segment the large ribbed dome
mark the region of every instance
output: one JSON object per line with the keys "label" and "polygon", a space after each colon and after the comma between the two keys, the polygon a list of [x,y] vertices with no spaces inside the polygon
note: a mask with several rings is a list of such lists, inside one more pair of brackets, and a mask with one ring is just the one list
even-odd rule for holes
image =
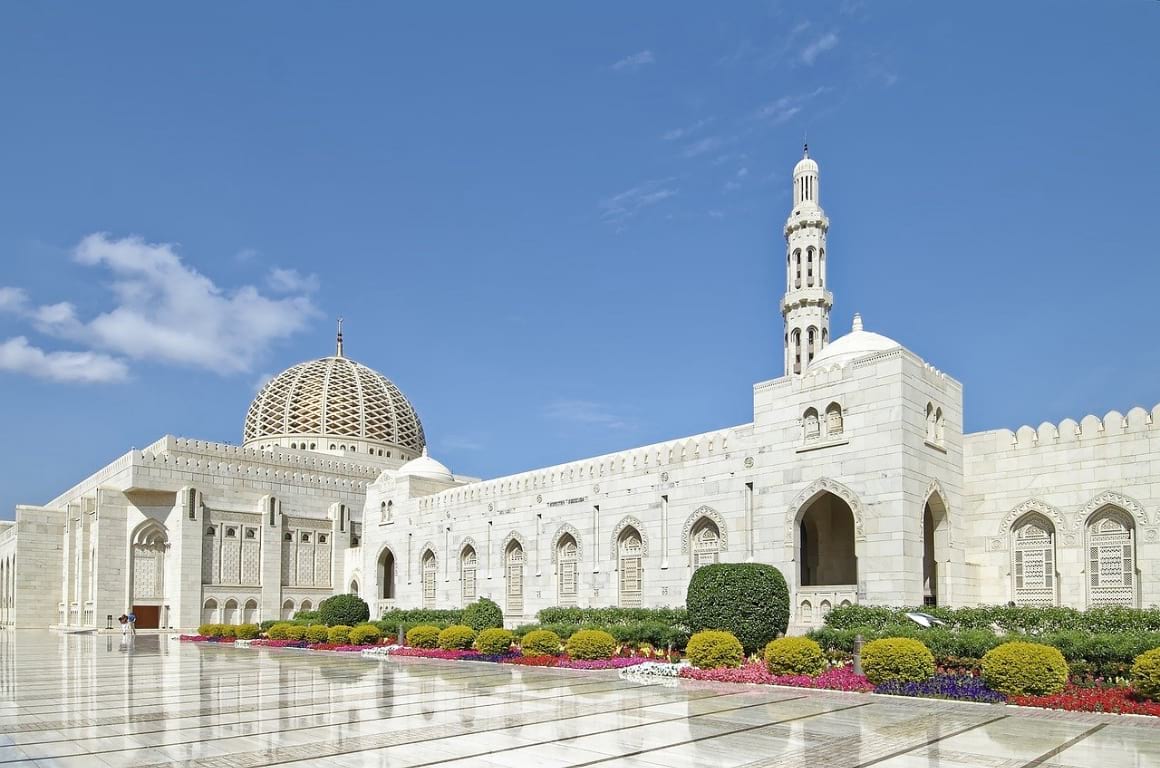
{"label": "large ribbed dome", "polygon": [[[419,417],[403,393],[385,376],[340,354],[295,365],[276,376],[265,385],[252,403],[246,416],[243,439],[245,444],[277,444],[314,450],[336,450],[329,443],[346,438],[341,450],[374,452],[377,446],[396,447],[402,458],[419,455],[425,445],[425,437]],[[299,443],[288,443],[285,438],[307,438]],[[364,443],[360,449],[354,441]]]}

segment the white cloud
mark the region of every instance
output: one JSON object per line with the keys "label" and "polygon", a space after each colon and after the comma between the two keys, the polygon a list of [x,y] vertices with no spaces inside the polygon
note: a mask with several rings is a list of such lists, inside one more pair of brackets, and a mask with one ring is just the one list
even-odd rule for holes
{"label": "white cloud", "polygon": [[806,103],[831,90],[826,86],[821,86],[806,94],[797,96],[784,96],[759,108],[756,115],[758,119],[767,121],[774,125],[779,125],[787,122],[802,111]]}
{"label": "white cloud", "polygon": [[84,382],[88,383],[120,381],[128,377],[128,369],[124,362],[105,354],[93,352],[54,351],[48,352],[29,344],[26,338],[22,336],[9,339],[0,344],[0,370],[18,373],[60,382]]}
{"label": "white cloud", "polygon": [[832,32],[828,32],[806,45],[801,54],[801,60],[808,65],[813,65],[815,61],[821,53],[828,51],[836,47],[838,43],[838,36]]}
{"label": "white cloud", "polygon": [[70,302],[41,306],[29,314],[39,330],[109,353],[131,358],[203,368],[222,373],[248,371],[270,344],[302,330],[319,312],[305,295],[271,299],[249,285],[226,291],[181,259],[172,244],[148,243],[138,237],[114,239],[103,233],[87,236],[75,249],[74,260],[81,265],[101,268],[110,273],[114,307],[84,322]]}
{"label": "white cloud", "polygon": [[24,290],[16,287],[12,287],[0,286],[0,312],[19,312],[23,311],[27,304],[27,295]]}
{"label": "white cloud", "polygon": [[693,158],[715,150],[722,146],[722,141],[720,137],[714,136],[710,136],[701,139],[686,146],[682,152],[682,155],[687,158]]}
{"label": "white cloud", "polygon": [[623,418],[615,414],[605,405],[592,401],[563,399],[551,402],[543,408],[543,415],[548,420],[585,426],[596,426],[608,429],[626,429],[629,425]]}
{"label": "white cloud", "polygon": [[448,435],[440,441],[440,445],[443,450],[454,451],[482,451],[485,447],[483,443],[468,436],[462,435]]}
{"label": "white cloud", "polygon": [[670,130],[662,134],[661,138],[666,141],[673,141],[688,137],[714,122],[714,116],[696,121],[690,125]]}
{"label": "white cloud", "polygon": [[652,51],[647,49],[628,56],[614,63],[611,68],[614,70],[623,70],[634,71],[645,65],[656,63]]}
{"label": "white cloud", "polygon": [[745,178],[749,173],[749,169],[746,167],[742,167],[737,170],[736,177],[739,178]]}
{"label": "white cloud", "polygon": [[316,274],[303,275],[294,269],[273,268],[267,278],[267,283],[271,290],[281,293],[313,293],[319,289],[319,280]]}
{"label": "white cloud", "polygon": [[671,184],[676,180],[671,177],[664,179],[648,180],[637,186],[602,200],[599,204],[602,219],[609,222],[621,223],[637,215],[642,209],[656,204],[677,194],[679,190]]}

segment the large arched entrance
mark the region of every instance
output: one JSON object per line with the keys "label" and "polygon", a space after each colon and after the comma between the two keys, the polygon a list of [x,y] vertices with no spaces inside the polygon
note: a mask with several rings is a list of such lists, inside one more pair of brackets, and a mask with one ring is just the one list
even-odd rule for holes
{"label": "large arched entrance", "polygon": [[132,536],[130,593],[128,602],[136,617],[136,627],[140,629],[157,629],[168,625],[168,609],[165,598],[166,555],[169,545],[166,530],[158,521],[150,519],[139,525]]}
{"label": "large arched entrance", "polygon": [[833,492],[823,491],[802,507],[797,517],[797,537],[798,585],[796,603],[796,620],[801,627],[807,628],[820,622],[831,608],[856,602],[858,576],[855,544],[856,530],[854,513],[847,502]]}
{"label": "large arched entrance", "polygon": [[923,604],[929,606],[936,606],[947,600],[948,595],[940,595],[940,585],[945,583],[946,574],[942,572],[942,563],[947,562],[948,536],[947,506],[937,491],[930,495],[924,505],[923,516],[923,549],[922,572]]}

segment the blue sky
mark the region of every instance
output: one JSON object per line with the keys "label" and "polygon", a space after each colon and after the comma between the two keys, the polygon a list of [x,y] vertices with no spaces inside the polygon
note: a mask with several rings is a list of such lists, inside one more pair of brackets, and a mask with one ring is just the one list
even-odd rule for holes
{"label": "blue sky", "polygon": [[1160,162],[1160,2],[846,3],[615,4],[295,5],[260,3],[212,6],[9,4],[0,9],[0,462],[0,518],[17,503],[42,503],[115,457],[167,433],[238,443],[245,410],[263,376],[333,350],[334,316],[346,317],[347,354],[389,375],[417,405],[434,454],[459,473],[493,476],[750,421],[752,383],[781,375],[782,226],[803,134],[822,167],[821,201],[828,214],[834,336],[848,329],[853,312],[964,382],[967,430],[1010,427],[1160,402],[1155,306]]}

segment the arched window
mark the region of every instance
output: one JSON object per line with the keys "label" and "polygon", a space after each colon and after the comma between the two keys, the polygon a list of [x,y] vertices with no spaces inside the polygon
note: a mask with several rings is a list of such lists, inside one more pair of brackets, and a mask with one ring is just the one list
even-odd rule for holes
{"label": "arched window", "polygon": [[576,607],[578,594],[579,551],[577,543],[571,534],[566,534],[560,538],[557,547],[558,588],[558,604],[563,607]]}
{"label": "arched window", "polygon": [[691,542],[691,566],[695,570],[703,565],[711,564],[719,562],[720,544],[720,533],[716,524],[708,518],[702,518],[693,527],[690,532]]}
{"label": "arched window", "polygon": [[505,552],[506,594],[506,613],[512,616],[522,616],[524,603],[524,586],[523,582],[524,552],[522,547],[518,541],[512,541]]}
{"label": "arched window", "polygon": [[1056,604],[1055,553],[1055,526],[1043,515],[1031,514],[1023,517],[1012,527],[1012,594],[1017,605],[1051,606]]}
{"label": "arched window", "polygon": [[820,434],[820,424],[817,410],[810,406],[803,415],[803,433],[804,439],[808,441],[817,439]]}
{"label": "arched window", "polygon": [[244,606],[242,619],[245,624],[255,624],[259,622],[258,609],[258,605],[257,601],[253,599],[248,599]]}
{"label": "arched window", "polygon": [[824,288],[826,275],[825,270],[825,251],[822,247],[819,251],[819,286]]}
{"label": "arched window", "polygon": [[936,433],[936,420],[934,407],[932,403],[928,402],[926,409],[926,439],[929,441],[934,442]]}
{"label": "arched window", "polygon": [[1103,605],[1121,605],[1133,607],[1137,605],[1137,581],[1135,571],[1135,552],[1134,525],[1130,515],[1115,507],[1106,507],[1089,517],[1087,532],[1089,591],[1088,605],[1092,607]]}
{"label": "arched window", "polygon": [[299,608],[300,611],[308,611],[312,610],[312,602],[309,600],[303,600],[300,605]]}
{"label": "arched window", "polygon": [[621,533],[618,540],[619,606],[623,608],[631,608],[642,607],[642,587],[643,575],[642,571],[643,547],[641,535],[635,528],[628,526]]}
{"label": "arched window", "polygon": [[812,326],[808,328],[807,335],[807,362],[812,363],[816,352],[818,339],[817,334],[817,329]]}
{"label": "arched window", "polygon": [[239,623],[239,606],[237,601],[231,598],[225,602],[223,623],[230,625],[235,625]]}
{"label": "arched window", "polygon": [[839,403],[833,402],[826,409],[826,420],[827,436],[841,435],[843,431],[844,427],[842,411]]}
{"label": "arched window", "polygon": [[801,288],[802,270],[802,262],[800,249],[794,251],[795,267],[795,275],[794,288]]}
{"label": "arched window", "polygon": [[380,522],[384,523],[388,522],[388,509],[387,502],[383,501],[380,505]]}
{"label": "arched window", "polygon": [[466,545],[462,550],[460,558],[461,576],[461,596],[464,603],[475,601],[477,597],[477,571],[478,561],[477,554],[474,548]]}
{"label": "arched window", "polygon": [[944,440],[944,418],[942,409],[940,407],[935,410],[935,430],[934,441],[941,446]]}
{"label": "arched window", "polygon": [[282,603],[281,619],[288,620],[292,618],[294,613],[295,605],[294,601],[291,599],[287,599]]}
{"label": "arched window", "polygon": [[202,613],[202,623],[211,624],[220,623],[218,615],[218,604],[215,599],[209,598],[204,602]]}
{"label": "arched window", "polygon": [[807,286],[814,286],[814,275],[815,265],[814,261],[815,257],[815,250],[812,246],[807,249]]}
{"label": "arched window", "polygon": [[429,609],[434,608],[436,600],[436,586],[437,566],[435,554],[428,550],[424,555],[422,560],[423,596],[423,603],[424,607]]}
{"label": "arched window", "polygon": [[792,333],[793,359],[793,370],[796,374],[801,372],[802,352],[801,329],[794,329]]}

